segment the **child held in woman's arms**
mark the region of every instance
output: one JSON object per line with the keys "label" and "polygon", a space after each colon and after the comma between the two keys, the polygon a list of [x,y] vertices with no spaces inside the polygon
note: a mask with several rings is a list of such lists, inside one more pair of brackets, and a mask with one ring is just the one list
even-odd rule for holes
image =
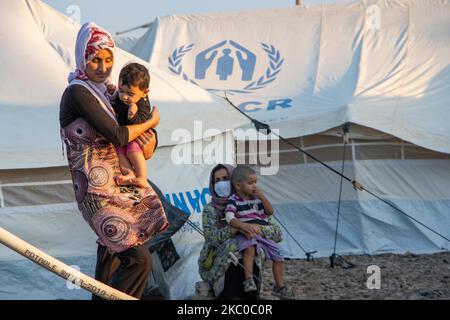
{"label": "child held in woman's arms", "polygon": [[[153,115],[148,97],[150,81],[150,76],[148,71],[145,66],[137,63],[129,63],[120,71],[117,95],[112,101],[112,105],[116,114],[118,123],[122,126],[143,123]],[[147,176],[147,171],[145,158],[142,150],[137,142],[133,140],[126,147],[116,146],[121,171],[123,175],[116,178],[117,185],[135,185],[141,187],[148,187]],[[110,93],[115,90],[111,87],[107,89]]]}
{"label": "child held in woman's arms", "polygon": [[[268,225],[267,217],[273,214],[273,208],[271,204],[261,191],[256,186],[257,177],[255,171],[249,167],[244,165],[238,165],[234,171],[231,180],[234,192],[228,199],[227,205],[225,209],[225,220],[232,226],[242,230],[242,223]],[[284,285],[284,259],[280,252],[280,247],[276,242],[266,239],[261,235],[257,233],[255,237],[246,237],[240,234],[238,236],[238,246],[239,252],[243,252],[243,262],[245,270],[244,292],[257,290],[253,277],[253,268],[254,258],[258,248],[263,248],[266,258],[273,261],[273,272],[275,283],[272,294],[282,299],[295,299],[294,293]]]}

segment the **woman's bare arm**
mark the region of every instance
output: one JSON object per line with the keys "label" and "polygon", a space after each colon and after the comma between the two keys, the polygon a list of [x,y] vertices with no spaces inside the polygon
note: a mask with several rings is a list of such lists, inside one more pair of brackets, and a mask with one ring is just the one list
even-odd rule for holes
{"label": "woman's bare arm", "polygon": [[147,131],[151,128],[157,126],[160,120],[158,110],[156,106],[155,106],[153,111],[152,113],[152,117],[146,121],[140,124],[130,125],[127,126],[128,130],[128,142],[130,142],[134,140],[140,136],[142,134]]}

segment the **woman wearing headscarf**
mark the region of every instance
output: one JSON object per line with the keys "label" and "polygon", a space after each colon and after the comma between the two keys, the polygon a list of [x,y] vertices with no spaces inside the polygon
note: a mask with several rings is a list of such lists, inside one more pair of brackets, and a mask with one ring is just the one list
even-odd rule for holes
{"label": "woman wearing headscarf", "polygon": [[[156,107],[152,118],[141,124],[125,126],[119,126],[107,95],[111,71],[114,64],[114,43],[109,33],[93,23],[86,23],[81,28],[77,36],[75,52],[76,58],[76,70],[70,73],[68,78],[69,84],[62,96],[60,107],[60,119],[61,135],[66,147],[69,167],[72,177],[76,200],[84,218],[98,237],[97,261],[95,275],[96,279],[137,298],[141,298],[151,271],[151,255],[145,243],[168,226],[164,210],[158,196],[151,187],[141,188],[134,186],[118,186],[115,182],[115,177],[122,175],[114,145],[122,146],[137,138],[146,149],[147,158],[152,154],[151,145],[144,142],[150,138],[142,135],[160,120]],[[93,294],[93,299],[99,298]],[[154,136],[149,137],[154,140]]]}
{"label": "woman wearing headscarf", "polygon": [[[211,170],[209,185],[209,189],[213,200],[205,206],[202,213],[203,230],[205,237],[205,242],[200,254],[198,262],[199,266],[199,271],[201,278],[211,286],[216,297],[226,299],[242,298],[249,299],[254,299],[258,297],[257,293],[252,294],[244,293],[243,287],[244,271],[242,266],[233,264],[234,257],[241,259],[238,249],[238,244],[234,236],[239,232],[250,238],[254,237],[256,234],[260,234],[265,238],[270,239],[276,242],[280,242],[282,234],[280,227],[274,223],[272,216],[269,219],[269,225],[264,226],[246,223],[242,223],[242,227],[239,230],[228,225],[225,220],[224,210],[226,206],[227,200],[231,192],[231,185],[230,181],[234,167],[226,164],[219,164]],[[255,281],[260,289],[261,283],[257,280],[262,278],[262,270],[264,258],[264,251],[261,249],[255,257],[254,275],[258,277]]]}

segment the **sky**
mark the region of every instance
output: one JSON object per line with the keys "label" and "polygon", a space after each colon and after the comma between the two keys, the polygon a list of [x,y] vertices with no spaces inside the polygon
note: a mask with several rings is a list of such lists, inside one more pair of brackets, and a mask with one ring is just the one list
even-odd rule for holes
{"label": "sky", "polygon": [[[131,0],[124,1],[101,0],[43,0],[47,4],[66,15],[75,17],[78,12],[81,23],[92,21],[103,27],[113,34],[153,21],[156,17],[175,14],[206,13],[261,9],[286,7],[295,6],[295,0],[226,0],[222,1],[214,0]],[[306,4],[311,4],[341,2],[348,2],[348,0],[301,0]]]}

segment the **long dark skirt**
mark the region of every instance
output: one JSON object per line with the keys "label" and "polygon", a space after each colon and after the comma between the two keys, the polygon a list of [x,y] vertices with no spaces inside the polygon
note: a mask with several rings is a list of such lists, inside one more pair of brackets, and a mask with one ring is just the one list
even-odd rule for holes
{"label": "long dark skirt", "polygon": [[[136,246],[119,253],[110,254],[105,246],[98,245],[97,254],[97,261],[95,273],[95,279],[136,298],[141,299],[147,284],[149,275],[152,269],[152,261],[151,254],[146,245],[142,245]],[[104,300],[100,297],[92,294],[92,300]]]}

